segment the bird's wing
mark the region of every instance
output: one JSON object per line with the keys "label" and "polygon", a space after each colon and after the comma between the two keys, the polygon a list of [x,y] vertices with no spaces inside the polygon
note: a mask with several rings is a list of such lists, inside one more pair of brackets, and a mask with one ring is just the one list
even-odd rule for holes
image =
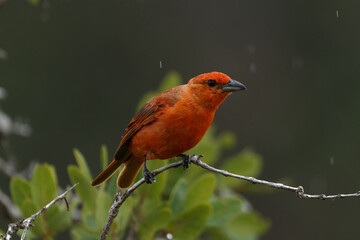
{"label": "bird's wing", "polygon": [[129,140],[133,135],[143,127],[149,124],[155,120],[156,116],[160,109],[161,109],[162,105],[160,101],[151,102],[153,101],[151,101],[142,107],[130,122],[126,128],[126,132],[123,136],[119,146],[115,154],[114,158],[117,160],[123,159],[127,154],[127,147]]}
{"label": "bird's wing", "polygon": [[114,158],[117,160],[126,160],[129,155],[131,155],[128,150],[128,143],[132,136],[142,128],[147,125],[153,122],[168,108],[175,105],[185,88],[185,85],[181,85],[165,91],[156,96],[147,102],[137,113],[132,119],[126,128],[126,131],[115,154]]}

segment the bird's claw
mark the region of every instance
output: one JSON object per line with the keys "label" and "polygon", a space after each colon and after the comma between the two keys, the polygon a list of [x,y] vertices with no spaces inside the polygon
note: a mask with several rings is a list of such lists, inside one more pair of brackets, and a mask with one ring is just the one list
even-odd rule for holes
{"label": "bird's claw", "polygon": [[189,168],[189,164],[191,164],[190,155],[184,155],[186,154],[182,155],[183,167],[185,171],[187,168]]}
{"label": "bird's claw", "polygon": [[189,164],[191,164],[191,161],[192,159],[197,161],[202,157],[204,156],[202,155],[197,155],[193,154],[192,156],[184,154],[180,154],[179,156],[178,154],[178,157],[182,157],[184,171],[185,170],[188,168],[189,168]]}
{"label": "bird's claw", "polygon": [[152,184],[150,183],[156,182],[156,179],[154,175],[153,175],[151,171],[146,168],[144,168],[144,176],[145,182],[148,184]]}
{"label": "bird's claw", "polygon": [[146,156],[144,156],[144,169],[143,171],[144,179],[147,184],[153,184],[151,183],[156,182],[156,179],[152,172],[147,168],[146,161]]}

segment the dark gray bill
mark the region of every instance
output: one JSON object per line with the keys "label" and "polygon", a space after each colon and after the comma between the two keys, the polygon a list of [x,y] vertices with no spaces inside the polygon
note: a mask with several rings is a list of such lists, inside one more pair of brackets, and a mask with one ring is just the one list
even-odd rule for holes
{"label": "dark gray bill", "polygon": [[226,84],[222,86],[222,92],[232,92],[241,90],[245,90],[246,89],[245,85],[244,85],[241,83],[235,80],[230,79],[230,81]]}

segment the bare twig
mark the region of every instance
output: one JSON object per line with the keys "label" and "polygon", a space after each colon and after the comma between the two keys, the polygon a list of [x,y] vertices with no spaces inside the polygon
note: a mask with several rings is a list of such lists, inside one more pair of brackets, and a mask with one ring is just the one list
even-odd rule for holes
{"label": "bare twig", "polygon": [[262,180],[257,179],[252,177],[247,177],[231,173],[227,171],[217,169],[208,165],[196,158],[192,157],[191,162],[207,170],[217,173],[221,174],[227,177],[231,177],[247,181],[254,184],[259,184],[266,185],[273,188],[290,191],[296,193],[296,194],[299,198],[306,199],[318,199],[322,200],[342,198],[355,197],[360,197],[360,191],[356,192],[357,193],[341,194],[328,195],[322,194],[307,194],[304,192],[304,188],[302,186],[294,187],[282,184],[283,183],[278,183]]}
{"label": "bare twig", "polygon": [[[295,193],[298,198],[305,199],[318,199],[322,200],[342,198],[355,197],[360,197],[360,191],[354,193],[344,194],[324,195],[326,194],[305,194],[303,186],[294,187],[283,184],[257,179],[253,177],[248,177],[231,173],[227,171],[218,169],[210,166],[199,160],[203,155],[194,155],[190,157],[190,161],[196,165],[201,167],[209,171],[221,174],[226,177],[230,177],[239,179],[247,181],[254,184],[260,184],[268,186],[273,188],[290,191]],[[122,193],[120,191],[116,193],[114,201],[109,211],[109,215],[100,237],[100,240],[105,240],[109,232],[111,226],[115,218],[118,214],[119,210],[121,206],[128,197],[140,186],[146,181],[142,178]],[[162,172],[172,168],[176,168],[183,165],[183,161],[179,161],[167,165],[161,168],[155,170],[151,173],[155,176]]]}
{"label": "bare twig", "polygon": [[69,208],[68,203],[65,197],[66,194],[78,185],[78,183],[76,183],[66,191],[57,197],[49,203],[38,212],[34,214],[28,218],[24,220],[23,219],[21,220],[17,223],[13,223],[9,224],[8,229],[6,235],[3,239],[8,240],[10,240],[13,235],[20,229],[24,230],[21,237],[21,240],[24,240],[26,235],[27,230],[33,225],[32,223],[38,216],[49,208],[54,204],[59,201],[64,199],[68,208]]}

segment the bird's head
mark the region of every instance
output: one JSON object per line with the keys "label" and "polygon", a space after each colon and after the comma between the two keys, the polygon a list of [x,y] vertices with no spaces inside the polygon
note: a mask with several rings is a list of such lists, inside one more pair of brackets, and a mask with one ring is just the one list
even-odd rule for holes
{"label": "bird's head", "polygon": [[226,97],[232,93],[232,92],[247,89],[244,85],[239,82],[232,79],[224,73],[218,72],[212,72],[210,73],[205,73],[197,76],[189,80],[188,85],[190,91],[193,95],[195,100],[201,105],[205,107],[216,108],[224,101]]}

